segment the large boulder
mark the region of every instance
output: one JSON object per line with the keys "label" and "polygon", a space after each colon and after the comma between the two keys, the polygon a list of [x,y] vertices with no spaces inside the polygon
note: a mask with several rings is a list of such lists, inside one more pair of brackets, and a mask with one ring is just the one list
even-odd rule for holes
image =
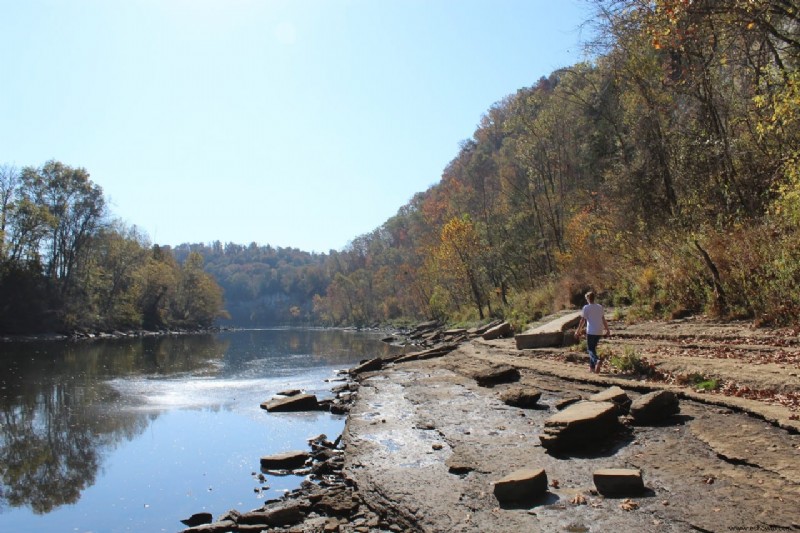
{"label": "large boulder", "polygon": [[519,380],[521,376],[518,369],[509,365],[498,365],[477,373],[473,375],[479,386],[486,387],[492,387],[497,384],[515,382]]}
{"label": "large boulder", "polygon": [[630,414],[636,424],[648,424],[657,423],[669,418],[675,414],[679,413],[680,409],[678,398],[672,391],[660,390],[643,395],[632,402],[630,409]]}
{"label": "large boulder", "polygon": [[319,410],[319,404],[315,395],[309,394],[298,394],[293,396],[277,398],[261,403],[261,408],[271,412],[290,412],[315,410]]}
{"label": "large boulder", "polygon": [[596,445],[616,431],[619,427],[619,422],[617,418],[617,406],[610,402],[581,401],[570,406],[547,419],[544,426],[544,431],[540,436],[540,440],[544,448],[552,452],[568,451],[591,447]]}
{"label": "large boulder", "polygon": [[494,494],[500,503],[524,502],[533,500],[542,496],[547,492],[548,482],[546,473],[544,469],[524,469],[513,472],[494,483]]}
{"label": "large boulder", "polygon": [[631,496],[641,494],[644,488],[641,471],[637,469],[626,469],[610,468],[608,469],[601,469],[594,472],[593,477],[594,483],[599,493],[605,496]]}

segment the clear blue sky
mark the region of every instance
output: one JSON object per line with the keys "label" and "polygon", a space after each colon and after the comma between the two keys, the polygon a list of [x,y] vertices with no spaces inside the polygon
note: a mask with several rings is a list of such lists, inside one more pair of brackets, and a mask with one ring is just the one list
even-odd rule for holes
{"label": "clear blue sky", "polygon": [[577,0],[0,0],[0,164],[39,166],[51,158],[89,171],[92,181],[102,187],[113,215],[142,229],[154,243],[174,245],[186,242],[253,242],[320,252],[343,248],[351,239],[379,227],[415,194],[438,182],[445,165],[457,155],[459,142],[471,137],[484,112],[494,103],[558,69],[583,59],[579,26],[591,13]]}

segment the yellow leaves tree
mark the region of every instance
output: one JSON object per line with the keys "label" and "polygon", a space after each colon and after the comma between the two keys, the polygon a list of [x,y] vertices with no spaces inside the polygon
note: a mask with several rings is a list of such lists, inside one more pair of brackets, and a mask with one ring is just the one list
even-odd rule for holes
{"label": "yellow leaves tree", "polygon": [[487,301],[484,288],[481,260],[483,253],[483,247],[475,226],[468,216],[451,218],[442,228],[440,246],[436,249],[433,259],[438,273],[439,285],[450,288],[457,303],[460,295],[467,295],[478,312],[479,319],[484,319],[484,305]]}

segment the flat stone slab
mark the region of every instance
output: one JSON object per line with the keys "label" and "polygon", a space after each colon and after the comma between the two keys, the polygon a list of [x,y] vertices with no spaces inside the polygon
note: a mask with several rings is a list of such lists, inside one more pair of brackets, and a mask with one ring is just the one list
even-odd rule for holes
{"label": "flat stone slab", "polygon": [[267,470],[291,470],[303,467],[308,459],[312,456],[306,451],[290,451],[282,453],[268,456],[264,456],[260,458],[260,464],[262,469]]}
{"label": "flat stone slab", "polygon": [[271,412],[290,412],[314,410],[319,410],[319,404],[315,395],[309,394],[298,394],[293,396],[281,398],[275,398],[260,404],[261,408]]}
{"label": "flat stone slab", "polygon": [[633,418],[636,424],[640,424],[657,423],[667,419],[680,412],[679,400],[673,392],[664,390],[660,390],[643,395],[633,401],[630,407],[630,414]]}
{"label": "flat stone slab", "polygon": [[355,375],[357,375],[366,372],[370,372],[379,370],[383,367],[384,361],[379,357],[377,357],[366,361],[351,369],[350,372]]}
{"label": "flat stone slab", "polygon": [[544,469],[521,469],[506,476],[494,483],[494,494],[500,503],[528,501],[535,499],[543,495],[547,492],[548,482],[546,473]]}
{"label": "flat stone slab", "polygon": [[593,395],[588,398],[589,401],[598,402],[611,402],[618,406],[619,409],[623,412],[627,412],[631,402],[630,398],[624,390],[618,386],[614,386]]}
{"label": "flat stone slab", "polygon": [[610,402],[580,401],[555,414],[545,421],[544,431],[540,436],[540,440],[544,448],[551,451],[571,450],[594,446],[609,435],[619,427],[617,416],[618,409],[616,405]]}
{"label": "flat stone slab", "polygon": [[568,329],[573,328],[579,323],[581,315],[581,311],[576,311],[565,315],[546,324],[533,328],[515,336],[515,340],[517,349],[527,349],[549,347],[559,347],[563,345],[564,339],[564,331]]}
{"label": "flat stone slab", "polygon": [[594,483],[599,493],[605,496],[627,496],[641,494],[644,490],[644,486],[642,478],[641,471],[637,469],[628,469],[610,468],[608,469],[601,469],[594,472],[593,477]]}
{"label": "flat stone slab", "polygon": [[429,359],[446,355],[457,348],[458,344],[444,344],[432,348],[399,356],[394,359],[394,362],[399,364],[411,361]]}

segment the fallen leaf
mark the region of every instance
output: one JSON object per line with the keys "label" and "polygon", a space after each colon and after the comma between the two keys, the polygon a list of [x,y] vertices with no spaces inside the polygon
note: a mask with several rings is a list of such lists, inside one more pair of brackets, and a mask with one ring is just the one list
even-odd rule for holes
{"label": "fallen leaf", "polygon": [[620,504],[620,508],[625,511],[631,511],[639,508],[639,504],[630,499],[626,499]]}
{"label": "fallen leaf", "polygon": [[576,505],[586,505],[587,501],[584,495],[580,493],[577,493],[570,501],[571,504]]}
{"label": "fallen leaf", "polygon": [[550,484],[551,487],[555,488],[559,488],[560,483],[559,480],[555,479],[553,479]]}

